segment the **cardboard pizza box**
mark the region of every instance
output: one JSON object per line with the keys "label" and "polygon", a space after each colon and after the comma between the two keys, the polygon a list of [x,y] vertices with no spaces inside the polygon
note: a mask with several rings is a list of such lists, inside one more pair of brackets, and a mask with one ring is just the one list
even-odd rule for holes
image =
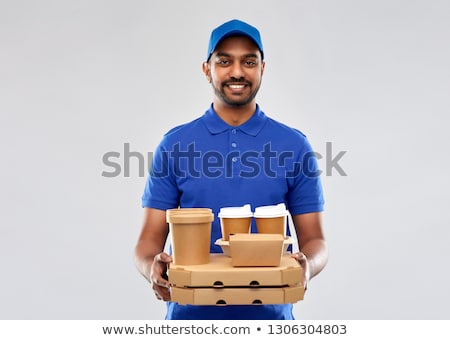
{"label": "cardboard pizza box", "polygon": [[304,287],[300,286],[280,287],[265,287],[251,288],[247,287],[233,288],[187,288],[171,287],[171,300],[183,305],[241,305],[264,304],[278,304],[295,303],[303,299],[304,295]]}
{"label": "cardboard pizza box", "polygon": [[241,287],[246,286],[251,287],[274,286],[293,286],[297,285],[301,282],[303,274],[302,268],[296,259],[292,258],[291,254],[284,254],[281,258],[279,266],[236,267],[232,266],[232,258],[223,254],[210,254],[209,263],[201,265],[176,265],[172,263],[169,265],[168,274],[170,285],[177,287]]}

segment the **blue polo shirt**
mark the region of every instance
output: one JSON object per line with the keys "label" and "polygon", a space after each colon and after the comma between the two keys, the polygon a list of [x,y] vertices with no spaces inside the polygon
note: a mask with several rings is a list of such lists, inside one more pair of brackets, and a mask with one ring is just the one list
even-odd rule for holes
{"label": "blue polo shirt", "polygon": [[[211,241],[211,253],[221,252],[221,248],[213,243],[221,237],[220,220],[217,215],[221,207],[251,205],[253,209],[258,206],[285,203],[291,215],[322,211],[324,202],[317,161],[312,148],[304,134],[265,115],[258,105],[254,114],[248,121],[239,126],[230,126],[219,117],[211,105],[204,115],[186,124],[174,128],[166,133],[156,149],[142,199],[142,206],[165,210],[178,207],[206,207],[211,208],[215,216],[212,226]],[[293,319],[291,304],[283,305],[232,306],[183,306],[169,301],[166,319]],[[256,226],[253,220],[251,232],[256,232]]]}

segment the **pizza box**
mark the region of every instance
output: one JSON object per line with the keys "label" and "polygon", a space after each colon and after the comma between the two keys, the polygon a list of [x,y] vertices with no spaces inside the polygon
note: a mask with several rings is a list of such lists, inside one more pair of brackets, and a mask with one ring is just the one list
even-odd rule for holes
{"label": "pizza box", "polygon": [[253,267],[234,267],[232,264],[232,258],[221,253],[210,254],[209,263],[198,265],[177,265],[172,263],[169,265],[168,274],[170,284],[175,287],[241,287],[249,286],[253,287],[270,286],[294,286],[299,284],[302,280],[303,272],[302,268],[296,259],[292,258],[291,254],[284,254],[281,258],[280,265],[264,267],[259,266]]}
{"label": "pizza box", "polygon": [[295,303],[303,299],[304,295],[304,286],[277,287],[259,287],[255,288],[249,287],[221,288],[189,288],[171,287],[171,300],[183,305],[241,305],[264,304],[278,304]]}

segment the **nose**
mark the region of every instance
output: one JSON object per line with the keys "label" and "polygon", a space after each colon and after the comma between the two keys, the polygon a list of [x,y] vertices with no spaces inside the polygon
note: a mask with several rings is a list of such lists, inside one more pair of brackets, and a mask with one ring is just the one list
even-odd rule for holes
{"label": "nose", "polygon": [[244,70],[240,62],[234,62],[230,68],[229,71],[229,77],[232,78],[240,79],[240,78],[244,77]]}

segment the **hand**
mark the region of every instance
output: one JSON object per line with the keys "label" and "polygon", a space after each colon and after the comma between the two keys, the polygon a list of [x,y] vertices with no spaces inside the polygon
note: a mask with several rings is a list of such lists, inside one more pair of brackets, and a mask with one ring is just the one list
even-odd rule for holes
{"label": "hand", "polygon": [[292,257],[296,259],[299,263],[303,269],[303,280],[302,284],[304,288],[305,292],[310,278],[310,273],[308,260],[306,256],[303,252],[297,252],[299,253],[292,254]]}
{"label": "hand", "polygon": [[156,255],[153,262],[151,269],[150,278],[155,295],[158,300],[170,301],[171,297],[169,288],[170,286],[166,272],[167,272],[168,264],[172,261],[172,257],[166,253],[163,252]]}

